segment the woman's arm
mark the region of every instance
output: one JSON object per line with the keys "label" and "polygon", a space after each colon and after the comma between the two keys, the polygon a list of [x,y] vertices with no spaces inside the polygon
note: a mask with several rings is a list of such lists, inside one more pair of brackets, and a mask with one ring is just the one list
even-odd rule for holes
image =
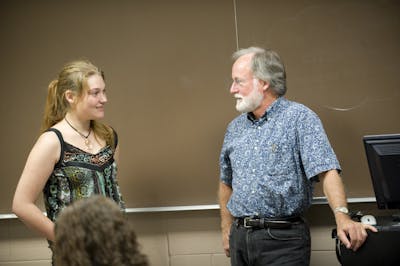
{"label": "woman's arm", "polygon": [[55,134],[51,132],[46,132],[41,135],[33,147],[29,155],[15,192],[12,207],[12,211],[29,227],[37,231],[49,240],[54,241],[54,225],[52,221],[45,216],[35,203],[40,193],[41,193],[59,158],[61,149],[59,140]]}

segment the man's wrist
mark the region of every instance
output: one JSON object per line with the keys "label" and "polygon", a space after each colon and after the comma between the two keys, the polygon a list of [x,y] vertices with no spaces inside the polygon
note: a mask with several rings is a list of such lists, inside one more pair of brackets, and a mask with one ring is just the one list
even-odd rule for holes
{"label": "man's wrist", "polygon": [[335,214],[336,213],[342,213],[348,215],[349,215],[349,211],[347,207],[343,206],[339,206],[337,207],[333,210]]}

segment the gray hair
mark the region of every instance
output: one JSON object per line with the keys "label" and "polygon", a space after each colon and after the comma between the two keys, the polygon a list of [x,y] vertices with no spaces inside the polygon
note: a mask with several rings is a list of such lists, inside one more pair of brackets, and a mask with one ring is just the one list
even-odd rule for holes
{"label": "gray hair", "polygon": [[287,89],[286,84],[286,74],[284,65],[279,55],[274,51],[270,49],[265,49],[258,47],[248,47],[250,48],[241,49],[233,53],[232,57],[235,62],[239,57],[248,54],[254,54],[250,62],[252,71],[254,76],[259,79],[264,81],[268,81],[270,85],[274,92],[281,96],[285,94]]}

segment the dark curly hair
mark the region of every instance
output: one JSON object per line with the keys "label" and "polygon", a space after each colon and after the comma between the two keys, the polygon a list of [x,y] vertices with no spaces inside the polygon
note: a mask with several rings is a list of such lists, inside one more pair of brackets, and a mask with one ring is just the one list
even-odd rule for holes
{"label": "dark curly hair", "polygon": [[56,239],[54,248],[55,258],[55,265],[60,266],[88,266],[92,265],[101,266],[148,266],[147,257],[139,252],[139,246],[136,239],[136,235],[130,223],[121,211],[116,203],[107,197],[96,195],[88,198],[76,201],[62,211],[56,221],[55,230]]}

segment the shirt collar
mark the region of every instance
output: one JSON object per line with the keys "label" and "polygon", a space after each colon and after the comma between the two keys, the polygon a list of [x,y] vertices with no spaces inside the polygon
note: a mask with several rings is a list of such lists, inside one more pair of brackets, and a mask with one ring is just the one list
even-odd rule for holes
{"label": "shirt collar", "polygon": [[262,123],[266,121],[267,121],[267,117],[271,117],[276,111],[284,100],[284,97],[279,97],[268,107],[263,116],[262,116],[258,119],[257,120],[252,112],[247,113],[247,118],[253,123]]}

